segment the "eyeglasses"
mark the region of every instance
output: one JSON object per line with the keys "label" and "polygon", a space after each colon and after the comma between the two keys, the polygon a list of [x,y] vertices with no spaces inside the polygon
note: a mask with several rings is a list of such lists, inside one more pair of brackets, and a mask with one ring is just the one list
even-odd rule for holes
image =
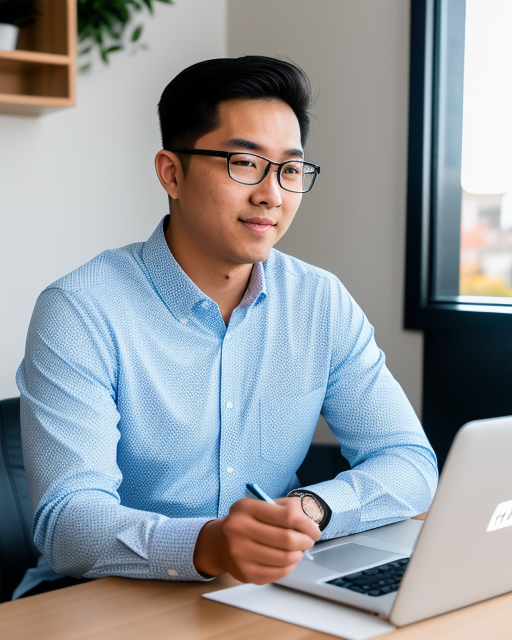
{"label": "eyeglasses", "polygon": [[178,154],[199,155],[226,158],[227,162],[227,168],[230,178],[239,183],[247,185],[255,185],[263,181],[267,175],[272,164],[277,166],[277,177],[279,185],[285,190],[297,193],[305,193],[311,190],[321,167],[315,164],[299,160],[290,160],[279,163],[272,161],[265,157],[250,153],[238,152],[231,152],[197,149],[190,150],[182,149],[174,152]]}

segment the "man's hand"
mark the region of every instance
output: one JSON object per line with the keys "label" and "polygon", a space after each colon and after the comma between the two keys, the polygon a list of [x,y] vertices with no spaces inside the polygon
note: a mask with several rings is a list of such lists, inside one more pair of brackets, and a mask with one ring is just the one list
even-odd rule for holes
{"label": "man's hand", "polygon": [[197,540],[194,556],[194,566],[198,572],[215,576],[228,572],[238,580],[262,585],[280,579],[292,572],[302,557],[302,552],[311,548],[321,534],[317,524],[303,513],[300,498],[283,498],[276,500],[277,505],[245,498],[233,504],[227,516],[207,523],[201,530]]}

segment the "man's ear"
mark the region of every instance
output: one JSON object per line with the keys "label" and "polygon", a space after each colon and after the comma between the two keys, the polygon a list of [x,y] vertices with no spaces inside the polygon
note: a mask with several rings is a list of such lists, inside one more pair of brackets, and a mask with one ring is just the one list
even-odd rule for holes
{"label": "man's ear", "polygon": [[183,181],[183,171],[181,163],[178,157],[175,153],[165,150],[160,150],[155,158],[155,166],[158,177],[162,185],[168,194],[172,199],[178,199],[178,181]]}

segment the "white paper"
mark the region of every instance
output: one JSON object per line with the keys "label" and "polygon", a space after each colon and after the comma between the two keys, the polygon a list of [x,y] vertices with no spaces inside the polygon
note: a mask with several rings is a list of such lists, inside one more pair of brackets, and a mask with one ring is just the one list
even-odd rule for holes
{"label": "white paper", "polygon": [[251,584],[247,584],[202,595],[205,598],[318,631],[334,635],[347,640],[362,640],[390,632],[397,627],[375,616],[343,605],[272,584],[260,586]]}

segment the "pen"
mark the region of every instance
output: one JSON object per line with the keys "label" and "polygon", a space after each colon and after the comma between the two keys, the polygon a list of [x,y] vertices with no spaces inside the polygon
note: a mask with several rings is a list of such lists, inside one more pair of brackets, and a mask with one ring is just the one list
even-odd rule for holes
{"label": "pen", "polygon": [[[255,498],[266,502],[272,504],[276,505],[276,502],[271,498],[255,483],[246,483],[246,497]],[[306,551],[303,552],[303,557],[309,560],[313,560],[312,556],[307,549]]]}

